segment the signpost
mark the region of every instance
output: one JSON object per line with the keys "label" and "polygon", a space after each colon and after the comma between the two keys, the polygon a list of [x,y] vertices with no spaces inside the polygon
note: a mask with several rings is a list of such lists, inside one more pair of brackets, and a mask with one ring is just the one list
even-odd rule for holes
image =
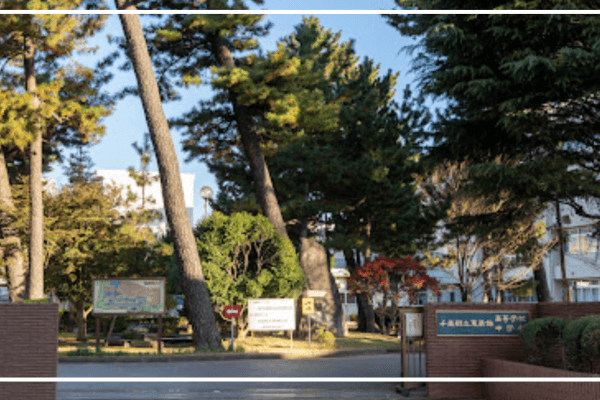
{"label": "signpost", "polygon": [[233,352],[234,348],[234,321],[233,323],[234,318],[240,318],[241,310],[241,306],[239,305],[226,305],[224,308],[224,314],[226,318],[231,318],[231,349]]}
{"label": "signpost", "polygon": [[131,278],[97,279],[93,280],[93,313],[97,316],[96,321],[96,341],[97,353],[101,347],[99,343],[100,321],[100,315],[114,316],[123,315],[158,315],[158,352],[161,353],[162,331],[162,317],[165,312],[165,283],[166,279],[162,277],[156,278]]}
{"label": "signpost", "polygon": [[308,316],[308,323],[309,351],[311,348],[311,315],[315,312],[314,299],[315,298],[305,298],[303,299],[302,300],[302,314]]}

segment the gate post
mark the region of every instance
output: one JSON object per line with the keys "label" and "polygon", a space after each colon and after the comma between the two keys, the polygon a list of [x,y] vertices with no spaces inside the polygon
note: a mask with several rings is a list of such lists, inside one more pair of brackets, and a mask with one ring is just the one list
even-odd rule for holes
{"label": "gate post", "polygon": [[[411,306],[409,307],[403,307],[400,311],[399,331],[401,334],[401,377],[412,377],[417,378],[422,376],[421,371],[421,365],[422,347],[420,343],[424,337],[423,320],[424,310],[424,306]],[[397,391],[405,396],[409,396],[409,388],[423,387],[423,383],[417,382],[402,382],[401,387],[397,387]],[[415,339],[419,341],[418,348],[418,360],[413,368],[411,368],[411,350],[412,344]]]}

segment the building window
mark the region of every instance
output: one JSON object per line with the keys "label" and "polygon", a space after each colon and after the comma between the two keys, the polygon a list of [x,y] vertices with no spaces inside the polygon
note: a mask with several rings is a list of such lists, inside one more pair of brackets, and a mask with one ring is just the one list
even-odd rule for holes
{"label": "building window", "polygon": [[455,302],[455,294],[454,292],[450,292],[450,302]]}
{"label": "building window", "polygon": [[593,252],[597,251],[598,247],[598,240],[592,236],[592,228],[577,228],[568,230],[568,239],[565,244],[566,250],[568,252],[574,253],[587,252]]}
{"label": "building window", "polygon": [[576,291],[575,293],[577,302],[595,302],[600,301],[600,285],[598,284],[598,280],[591,280],[589,281],[580,281],[576,282]]}

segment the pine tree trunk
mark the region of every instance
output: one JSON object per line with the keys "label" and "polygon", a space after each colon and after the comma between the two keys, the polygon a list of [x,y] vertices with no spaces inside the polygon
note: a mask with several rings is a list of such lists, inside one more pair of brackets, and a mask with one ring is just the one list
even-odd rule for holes
{"label": "pine tree trunk", "polygon": [[[367,295],[363,293],[356,293],[358,313],[358,330],[361,332],[375,332],[375,322],[374,320],[375,316],[373,306]],[[357,257],[355,258],[352,250],[344,250],[344,256],[346,261],[346,265],[350,273],[353,274],[359,266],[359,260],[358,251],[356,252]]]}
{"label": "pine tree trunk", "polygon": [[371,333],[375,332],[375,315],[373,305],[367,294],[363,293],[357,293],[358,317],[359,321],[358,326],[358,330],[361,332],[366,332]]}
{"label": "pine tree trunk", "polygon": [[[126,38],[128,53],[133,65],[143,106],[159,169],[162,191],[167,219],[183,273],[182,279],[185,297],[193,330],[193,342],[196,347],[205,347],[222,348],[221,336],[218,330],[207,287],[204,279],[195,239],[186,211],[177,157],[161,102],[158,87],[140,22],[136,14],[119,15]],[[135,6],[130,5],[123,0],[116,0],[118,10],[135,10]]]}
{"label": "pine tree trunk", "polygon": [[[9,292],[9,301],[12,303],[21,302],[27,297],[27,277],[25,261],[21,244],[21,240],[16,230],[13,226],[14,217],[8,212],[0,211],[0,238],[3,242],[3,246],[4,250],[2,256],[6,263]],[[5,208],[12,209],[14,206],[11,191],[10,183],[3,150],[0,145],[0,201]]]}
{"label": "pine tree trunk", "polygon": [[[255,191],[264,214],[279,233],[284,237],[288,237],[286,227],[276,195],[267,164],[260,146],[260,140],[254,129],[250,113],[245,106],[238,104],[234,93],[230,92],[229,96],[234,112],[236,122],[245,153],[248,159],[253,176]],[[327,255],[321,245],[321,251],[317,251],[312,243],[301,239],[300,263],[311,289],[326,291],[324,312],[327,319],[331,321],[330,329],[338,336],[343,334],[343,311],[339,294],[335,282],[331,285],[332,277],[326,265],[315,263],[322,258],[322,254]],[[219,35],[214,35],[211,41],[214,54],[223,68],[235,68],[235,62],[224,38]],[[312,252],[319,252],[320,254],[308,254]]]}
{"label": "pine tree trunk", "polygon": [[307,278],[307,286],[309,290],[314,290],[325,291],[325,296],[321,299],[316,299],[315,302],[321,304],[321,310],[320,314],[313,317],[325,325],[327,329],[336,335],[336,337],[343,337],[344,333],[343,324],[343,311],[338,290],[329,268],[327,257],[327,253],[324,247],[313,238],[308,238],[308,223],[305,219],[302,223],[302,231],[300,239],[300,263]]}
{"label": "pine tree trunk", "polygon": [[[44,297],[44,272],[43,227],[42,172],[42,134],[39,124],[35,124],[34,140],[30,146],[30,233],[29,256],[30,274],[29,299],[40,299]],[[39,100],[36,95],[36,81],[34,65],[35,46],[31,37],[25,36],[24,68],[25,72],[26,91],[34,95],[32,105],[35,110],[39,107]]]}
{"label": "pine tree trunk", "polygon": [[[247,108],[236,101],[236,96],[230,91],[229,96],[234,111],[234,115],[245,153],[248,159],[253,177],[255,190],[263,212],[278,232],[283,236],[287,238],[288,236],[285,223],[283,219],[269,171],[260,144],[260,139],[254,130],[251,115]],[[221,66],[227,68],[235,68],[235,62],[224,38],[216,33],[211,39],[213,51]]]}

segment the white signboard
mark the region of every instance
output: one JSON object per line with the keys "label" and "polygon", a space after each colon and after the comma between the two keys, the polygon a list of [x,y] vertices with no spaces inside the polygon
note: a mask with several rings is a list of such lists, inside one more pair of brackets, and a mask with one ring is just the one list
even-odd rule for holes
{"label": "white signboard", "polygon": [[326,293],[326,291],[314,290],[308,290],[307,293],[308,297],[314,297],[318,298],[325,297]]}
{"label": "white signboard", "polygon": [[296,326],[295,299],[248,299],[248,316],[249,330],[254,331],[280,331],[295,330]]}
{"label": "white signboard", "polygon": [[419,337],[423,336],[423,326],[422,313],[405,313],[406,329],[406,337]]}

